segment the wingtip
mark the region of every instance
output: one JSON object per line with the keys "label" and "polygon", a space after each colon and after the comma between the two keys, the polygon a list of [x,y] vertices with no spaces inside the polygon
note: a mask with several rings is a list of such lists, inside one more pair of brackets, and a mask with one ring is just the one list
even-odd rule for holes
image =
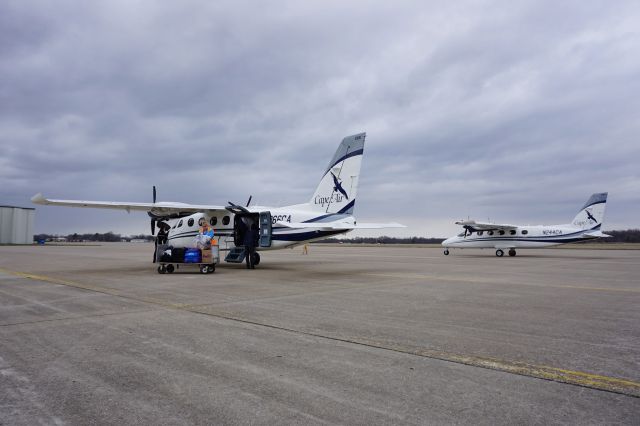
{"label": "wingtip", "polygon": [[35,204],[46,204],[46,198],[44,197],[42,193],[38,193],[31,197],[31,202]]}

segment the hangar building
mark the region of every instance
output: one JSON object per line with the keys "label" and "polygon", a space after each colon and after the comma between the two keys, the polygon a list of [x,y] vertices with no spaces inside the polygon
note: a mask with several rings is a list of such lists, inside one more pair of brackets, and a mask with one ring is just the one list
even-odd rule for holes
{"label": "hangar building", "polygon": [[0,206],[0,244],[33,244],[35,208],[26,208],[11,206]]}

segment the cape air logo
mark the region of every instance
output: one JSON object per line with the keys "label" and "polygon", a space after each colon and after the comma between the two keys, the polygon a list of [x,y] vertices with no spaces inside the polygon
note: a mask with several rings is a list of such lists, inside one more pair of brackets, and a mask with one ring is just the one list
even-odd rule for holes
{"label": "cape air logo", "polygon": [[342,186],[342,182],[332,173],[334,172],[330,172],[332,176],[334,183],[334,191],[340,192],[348,201],[349,198],[346,192]]}
{"label": "cape air logo", "polygon": [[342,182],[332,171],[330,173],[333,179],[333,190],[330,196],[315,196],[314,203],[323,207],[326,205],[329,205],[337,203],[341,203],[346,200],[349,200],[348,194],[342,186]]}
{"label": "cape air logo", "polygon": [[585,209],[585,213],[587,214],[589,220],[595,222],[593,223],[598,223],[598,222],[588,209]]}

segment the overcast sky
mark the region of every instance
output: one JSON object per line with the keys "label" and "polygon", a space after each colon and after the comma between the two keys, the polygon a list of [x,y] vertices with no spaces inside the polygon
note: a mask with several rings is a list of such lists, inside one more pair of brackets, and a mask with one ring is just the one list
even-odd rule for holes
{"label": "overcast sky", "polygon": [[[258,204],[283,205],[307,201],[342,137],[364,131],[368,133],[355,213],[360,221],[400,221],[410,227],[384,235],[446,236],[457,231],[453,221],[466,217],[510,223],[568,223],[592,192],[610,191],[605,229],[637,228],[640,199],[640,1],[377,1],[103,1],[5,1],[0,2],[0,204],[31,206],[29,198],[39,191],[52,198],[151,202],[151,185],[158,185],[159,200],[214,204],[245,201],[251,193]],[[38,206],[35,231],[52,233],[113,231],[125,234],[149,231],[145,214]]]}

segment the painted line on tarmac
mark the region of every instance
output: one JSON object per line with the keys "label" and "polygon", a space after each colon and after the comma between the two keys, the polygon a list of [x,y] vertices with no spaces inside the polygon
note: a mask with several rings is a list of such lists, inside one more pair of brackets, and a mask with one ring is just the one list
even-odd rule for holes
{"label": "painted line on tarmac", "polygon": [[640,293],[640,289],[628,288],[594,287],[567,285],[548,285],[530,284],[501,282],[489,279],[467,278],[459,278],[433,275],[406,273],[367,273],[364,275],[383,277],[405,279],[422,279],[446,281],[486,283],[515,286],[522,286],[544,288],[552,288],[573,289],[597,291],[608,292],[615,292]]}
{"label": "painted line on tarmac", "polygon": [[531,364],[523,362],[504,360],[496,358],[459,354],[385,341],[375,340],[362,337],[349,337],[333,336],[327,333],[312,332],[265,323],[241,317],[231,313],[219,310],[215,311],[210,307],[168,302],[157,298],[139,297],[123,294],[116,290],[87,285],[67,280],[41,275],[10,271],[0,267],[0,272],[33,280],[63,285],[136,301],[143,302],[174,309],[276,330],[357,345],[427,358],[518,375],[619,394],[640,399],[640,383],[632,380],[558,368],[550,366]]}

